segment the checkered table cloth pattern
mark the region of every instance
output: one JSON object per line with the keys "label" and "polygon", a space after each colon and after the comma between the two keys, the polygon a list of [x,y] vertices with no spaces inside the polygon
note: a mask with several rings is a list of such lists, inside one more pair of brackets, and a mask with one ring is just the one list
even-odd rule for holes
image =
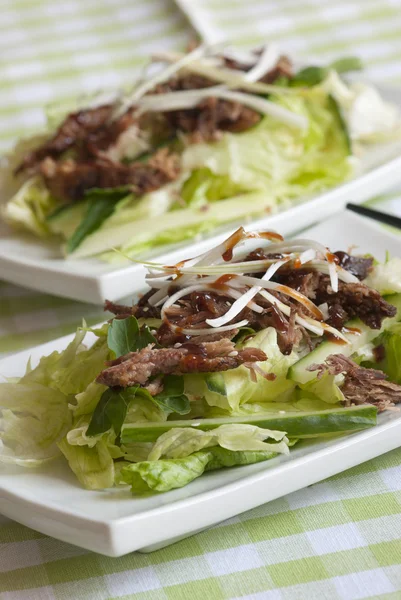
{"label": "checkered table cloth pattern", "polygon": [[[110,600],[116,598],[139,600],[213,600],[242,598],[252,600],[352,600],[362,598],[401,599],[401,449],[244,514],[167,548],[148,555],[134,554],[115,559],[100,556],[49,538],[0,516],[0,600]],[[28,134],[44,125],[43,105],[130,82],[137,75],[149,52],[163,48],[181,48],[191,35],[190,27],[180,11],[169,0],[65,0],[62,4],[45,0],[0,0],[0,151],[9,148],[16,136]],[[179,4],[204,38],[211,42],[226,37],[248,46],[266,39],[284,40],[289,51],[325,59],[356,52],[366,60],[370,77],[401,81],[401,0],[341,0],[335,4],[326,0],[280,0],[267,2],[263,0],[180,0]],[[45,295],[0,282],[0,355],[27,348],[73,331],[83,316],[91,324],[103,319],[102,308]]]}

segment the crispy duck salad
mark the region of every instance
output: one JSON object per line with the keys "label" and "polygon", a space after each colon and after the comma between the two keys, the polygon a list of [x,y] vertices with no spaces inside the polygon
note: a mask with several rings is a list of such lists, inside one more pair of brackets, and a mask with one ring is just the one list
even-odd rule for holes
{"label": "crispy duck salad", "polygon": [[[308,239],[285,240],[278,234],[270,231],[248,232],[241,227],[221,244],[203,254],[173,265],[147,263],[149,290],[132,307],[106,302],[105,308],[116,316],[97,330],[81,327],[66,350],[43,357],[34,369],[29,363],[25,375],[17,382],[0,383],[0,462],[34,467],[63,453],[81,484],[91,490],[130,484],[133,493],[162,492],[181,487],[210,470],[260,462],[290,452],[290,447],[306,439],[347,434],[375,425],[378,411],[396,410],[401,398],[401,260],[395,258],[379,265],[371,256],[356,256],[343,251],[332,252],[322,244]],[[95,340],[89,347],[82,344],[87,333]]]}
{"label": "crispy duck salad", "polygon": [[47,133],[21,142],[5,163],[1,184],[1,197],[8,200],[2,211],[3,218],[13,227],[30,231],[42,238],[58,235],[65,255],[78,258],[96,255],[111,261],[122,261],[121,255],[109,251],[119,247],[125,254],[133,255],[192,238],[234,221],[243,222],[245,218],[266,215],[286,208],[298,198],[308,198],[351,177],[358,168],[359,159],[375,148],[401,139],[401,116],[397,108],[384,101],[375,89],[364,84],[348,84],[341,77],[342,73],[359,69],[360,62],[353,58],[338,60],[326,67],[310,66],[299,70],[272,44],[247,52],[203,44],[186,54],[162,52],[154,56],[141,81],[128,91],[80,102],[73,106],[50,111]]}

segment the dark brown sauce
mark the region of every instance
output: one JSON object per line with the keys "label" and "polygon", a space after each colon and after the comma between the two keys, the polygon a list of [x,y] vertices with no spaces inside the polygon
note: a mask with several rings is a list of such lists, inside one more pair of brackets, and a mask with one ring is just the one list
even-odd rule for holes
{"label": "dark brown sauce", "polygon": [[284,240],[283,236],[275,232],[271,231],[266,231],[264,232],[258,232],[255,237],[258,237],[270,240],[280,241],[284,241]]}
{"label": "dark brown sauce", "polygon": [[227,283],[233,279],[237,277],[237,275],[235,274],[224,274],[215,281],[214,283],[210,284],[211,287],[218,290],[222,290],[224,291],[228,289]]}
{"label": "dark brown sauce", "polygon": [[381,344],[374,348],[373,349],[373,355],[376,362],[380,362],[384,360],[386,355],[386,353],[385,348],[383,344]]}
{"label": "dark brown sauce", "polygon": [[225,241],[224,246],[225,250],[222,255],[223,261],[227,262],[231,260],[233,256],[233,250],[236,245],[244,238],[245,230],[241,227],[237,230]]}
{"label": "dark brown sauce", "polygon": [[323,317],[321,311],[308,299],[304,295],[297,291],[285,285],[278,285],[276,290],[290,296],[302,304],[307,307],[317,320],[323,321]]}
{"label": "dark brown sauce", "polygon": [[325,331],[325,335],[327,339],[327,340],[331,342],[340,345],[344,345],[348,343],[344,340],[334,335],[333,333]]}
{"label": "dark brown sauce", "polygon": [[357,335],[361,335],[361,331],[359,328],[355,327],[351,327],[347,326],[348,327],[343,327],[341,331],[343,332],[341,333],[349,333]]}
{"label": "dark brown sauce", "polygon": [[204,346],[197,344],[189,342],[185,342],[182,346],[183,349],[187,350],[190,355],[197,355],[205,357],[207,356],[207,352]]}
{"label": "dark brown sauce", "polygon": [[172,270],[175,275],[180,276],[181,274],[180,268],[184,265],[180,264],[185,261],[181,261],[181,263],[176,263],[178,264],[176,265],[165,265],[164,268],[171,270]]}
{"label": "dark brown sauce", "polygon": [[183,357],[180,362],[180,367],[186,367],[189,372],[196,372],[200,370],[200,366],[202,366],[204,362],[204,357],[199,353],[197,354],[188,354]]}
{"label": "dark brown sauce", "polygon": [[339,264],[340,261],[338,257],[334,254],[330,252],[327,252],[326,257],[329,263],[332,263]]}

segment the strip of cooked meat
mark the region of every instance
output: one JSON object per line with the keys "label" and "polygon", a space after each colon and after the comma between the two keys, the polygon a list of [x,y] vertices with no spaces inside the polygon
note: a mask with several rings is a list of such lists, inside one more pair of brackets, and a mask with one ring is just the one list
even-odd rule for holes
{"label": "strip of cooked meat", "polygon": [[322,276],[319,272],[305,269],[298,268],[300,269],[288,269],[279,271],[274,279],[278,282],[298,291],[310,299],[315,300],[316,296],[316,292],[320,284]]}
{"label": "strip of cooked meat", "polygon": [[[282,268],[275,274],[274,280],[295,289],[314,301],[318,305],[327,303],[329,308],[329,316],[328,323],[339,329],[351,318],[359,318],[372,329],[379,329],[384,318],[395,316],[396,308],[388,303],[378,292],[362,283],[346,283],[339,280],[337,293],[332,290],[329,276],[304,268],[296,269]],[[361,275],[368,272],[370,260],[366,258],[369,262],[358,265],[348,262]]]}
{"label": "strip of cooked meat", "polygon": [[355,276],[360,280],[364,280],[369,274],[372,269],[373,265],[373,257],[366,257],[354,256],[342,251],[338,251],[334,253],[337,257],[339,261],[338,264],[343,268]]}
{"label": "strip of cooked meat", "polygon": [[163,148],[156,153],[147,163],[135,162],[128,165],[120,164],[102,158],[81,163],[71,159],[58,163],[48,157],[40,164],[40,170],[44,178],[47,187],[56,198],[71,202],[77,201],[83,197],[86,191],[92,188],[112,188],[126,185],[130,187],[134,193],[140,195],[157,189],[178,177],[180,170],[178,155],[169,152],[168,148]]}
{"label": "strip of cooked meat", "polygon": [[107,121],[111,115],[112,109],[112,105],[105,105],[94,108],[82,110],[69,114],[60,126],[53,137],[49,139],[46,143],[25,156],[22,162],[17,168],[15,172],[17,174],[27,169],[33,168],[41,162],[45,157],[58,157],[64,152],[72,147],[77,143],[87,138],[87,136],[99,130]]}
{"label": "strip of cooked meat", "polygon": [[338,292],[334,293],[330,285],[330,280],[328,276],[322,276],[319,282],[319,286],[316,292],[316,302],[319,304],[327,302],[329,307],[333,304],[340,305],[347,314],[347,319],[355,317],[359,318],[372,329],[380,329],[383,319],[395,316],[397,311],[395,307],[387,302],[377,291],[361,283],[349,283],[339,282]]}
{"label": "strip of cooked meat", "polygon": [[[238,132],[245,131],[259,122],[261,118],[259,113],[239,103],[211,97],[202,101],[196,108],[164,112],[164,117],[174,131],[179,131],[191,134],[191,141],[196,143],[206,141],[213,141],[219,139],[223,131]],[[174,78],[164,84],[159,85],[150,93],[167,93],[171,91],[179,91],[212,87],[216,82],[200,76],[190,74],[183,77]]]}
{"label": "strip of cooked meat", "polygon": [[244,363],[248,363],[266,360],[266,355],[262,350],[255,348],[247,348],[243,350],[237,351],[233,343],[226,339],[215,342],[208,342],[198,345],[191,344],[187,347],[184,345],[178,348],[165,348],[155,349],[151,344],[138,352],[131,353],[112,362],[110,367],[106,368],[98,377],[97,381],[111,387],[117,386],[126,387],[138,384],[145,385],[151,377],[161,374],[176,374],[181,375],[186,373],[207,372],[217,372],[229,370],[237,367]]}
{"label": "strip of cooked meat", "polygon": [[[255,111],[236,102],[211,97],[206,99],[193,109],[173,111],[164,114],[172,129],[191,134],[191,141],[198,142],[218,140],[223,132],[227,131],[236,133],[245,131],[257,124],[261,118],[260,114]],[[171,91],[206,88],[217,84],[216,82],[200,76],[190,74],[183,77],[174,78],[167,83],[157,87],[153,93],[164,93]],[[292,65],[286,56],[281,56],[275,67],[265,74],[260,81],[266,83],[273,83],[279,76],[292,77]],[[247,71],[251,68],[225,58],[226,66]]]}
{"label": "strip of cooked meat", "polygon": [[401,402],[401,386],[391,382],[387,381],[387,376],[381,371],[373,369],[362,368],[349,358],[341,354],[333,354],[328,357],[323,365],[311,365],[308,370],[313,371],[318,371],[318,379],[326,371],[333,375],[344,374],[344,381],[340,388],[346,400],[346,405],[356,405],[367,403],[376,405],[380,411]]}
{"label": "strip of cooked meat", "polygon": [[194,143],[213,141],[220,139],[223,132],[227,131],[237,133],[247,130],[257,124],[261,118],[260,114],[253,110],[239,103],[217,98],[211,97],[202,101],[196,108],[182,110],[172,111],[165,113],[165,118],[174,131],[180,131],[190,134],[190,140]]}
{"label": "strip of cooked meat", "polygon": [[[337,251],[333,254],[337,257],[337,264],[361,280],[367,277],[373,266],[373,258],[369,257],[354,256],[342,251]],[[293,279],[295,285],[286,284],[302,292],[302,287],[305,286],[306,292],[308,287],[307,283],[302,281],[302,277],[311,271],[306,268],[289,269],[284,267],[279,271],[282,275]],[[258,248],[247,255],[245,261],[277,259],[283,258],[281,254],[273,253],[269,253],[268,249]],[[307,297],[313,298],[312,295]]]}
{"label": "strip of cooked meat", "polygon": [[104,311],[108,311],[114,314],[118,318],[126,318],[130,316],[135,316],[138,318],[160,318],[160,307],[155,307],[149,304],[148,299],[157,291],[152,289],[141,297],[136,305],[130,307],[130,306],[116,304],[108,300],[105,301],[104,307]]}

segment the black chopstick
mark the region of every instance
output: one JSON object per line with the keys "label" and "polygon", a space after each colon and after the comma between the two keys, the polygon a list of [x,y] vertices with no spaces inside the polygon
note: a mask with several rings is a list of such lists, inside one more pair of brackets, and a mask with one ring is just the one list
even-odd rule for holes
{"label": "black chopstick", "polygon": [[373,209],[364,206],[358,205],[351,203],[347,203],[346,206],[347,209],[360,215],[368,217],[385,224],[401,229],[401,217],[386,213]]}

